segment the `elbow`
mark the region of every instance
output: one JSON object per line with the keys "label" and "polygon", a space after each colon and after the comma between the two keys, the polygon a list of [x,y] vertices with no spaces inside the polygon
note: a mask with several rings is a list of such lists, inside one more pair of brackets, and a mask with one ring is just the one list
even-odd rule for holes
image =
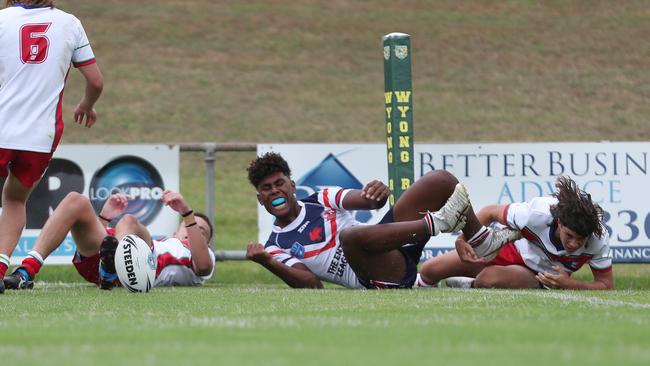
{"label": "elbow", "polygon": [[194,271],[197,276],[207,276],[211,274],[213,270],[214,266],[212,262],[210,261],[203,261],[203,263],[201,262],[195,262],[194,265]]}
{"label": "elbow", "polygon": [[87,86],[92,89],[95,93],[99,93],[98,94],[102,92],[104,87],[104,81],[102,76],[98,74],[98,76],[90,78],[87,79]]}
{"label": "elbow", "polygon": [[322,289],[323,287],[322,282],[316,277],[309,279],[301,282],[290,285],[292,288],[303,289]]}

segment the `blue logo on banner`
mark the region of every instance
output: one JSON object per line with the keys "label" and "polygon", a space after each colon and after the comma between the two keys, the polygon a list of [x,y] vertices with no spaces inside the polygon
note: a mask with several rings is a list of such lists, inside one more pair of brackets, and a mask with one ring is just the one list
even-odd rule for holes
{"label": "blue logo on banner", "polygon": [[[297,180],[297,192],[296,194],[298,199],[306,198],[322,187],[331,186],[339,186],[345,188],[362,189],[363,185],[334,155],[330,153],[326,157],[321,163]],[[370,220],[372,216],[371,212],[367,211],[356,211],[355,218],[361,222],[366,222]]]}
{"label": "blue logo on banner", "polygon": [[300,259],[304,259],[305,249],[300,243],[296,242],[295,241],[290,250],[290,253],[295,257]]}
{"label": "blue logo on banner", "polygon": [[98,213],[101,209],[105,202],[112,194],[121,193],[132,197],[124,214],[135,215],[145,226],[153,221],[162,207],[161,199],[164,188],[162,179],[156,168],[146,160],[135,156],[122,156],[108,163],[93,176],[89,189],[89,195],[93,206]]}

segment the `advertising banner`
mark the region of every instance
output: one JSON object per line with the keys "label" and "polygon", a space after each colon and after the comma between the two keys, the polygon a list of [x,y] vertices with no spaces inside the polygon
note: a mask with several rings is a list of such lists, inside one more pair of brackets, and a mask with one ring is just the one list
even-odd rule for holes
{"label": "advertising banner", "polygon": [[[612,254],[616,262],[650,262],[650,196],[646,191],[650,181],[648,177],[648,158],[650,143],[604,142],[600,143],[541,143],[445,144],[415,144],[415,179],[434,169],[448,170],[467,186],[475,211],[488,204],[502,204],[524,201],[553,192],[556,176],[567,175],[573,179],[601,205],[606,212],[604,220],[611,239]],[[258,146],[258,153],[273,151],[281,153],[289,163],[298,188],[297,197],[302,198],[325,186],[340,186],[360,189],[373,178],[387,182],[387,164],[384,144],[277,144]],[[434,238],[429,242],[425,257],[435,256],[453,247],[455,237],[449,233]],[[262,207],[258,207],[259,238],[263,244],[270,233],[273,219]],[[378,212],[357,212],[356,217],[360,222],[377,223],[388,208],[388,205]]]}
{"label": "advertising banner", "polygon": [[[179,147],[167,145],[62,145],[57,149],[47,171],[31,195],[27,203],[27,219],[26,228],[11,259],[11,264],[18,264],[31,249],[48,217],[67,194],[73,191],[79,192],[89,197],[96,212],[100,211],[105,201],[111,194],[120,192],[131,196],[126,213],[134,215],[149,228],[153,236],[163,236],[171,234],[178,226],[178,215],[171,210],[163,207],[160,197],[165,189],[179,190]],[[47,259],[45,263],[70,264],[76,248],[72,239],[69,235],[60,247]]]}

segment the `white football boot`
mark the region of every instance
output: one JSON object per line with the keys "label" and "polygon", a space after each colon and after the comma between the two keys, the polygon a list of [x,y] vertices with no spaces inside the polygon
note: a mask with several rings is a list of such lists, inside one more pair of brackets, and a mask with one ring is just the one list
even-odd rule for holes
{"label": "white football boot", "polygon": [[487,228],[486,234],[474,240],[469,241],[469,243],[473,248],[476,254],[480,257],[482,257],[489,261],[495,258],[502,247],[511,242],[514,242],[522,237],[520,232],[509,228],[496,228],[495,229]]}
{"label": "white football boot", "polygon": [[467,219],[465,214],[470,206],[469,196],[465,186],[461,183],[457,183],[453,193],[447,200],[444,206],[435,212],[427,212],[424,219],[427,224],[431,236],[435,236],[441,233],[447,233],[459,231],[464,227]]}
{"label": "white football boot", "polygon": [[455,277],[450,277],[445,280],[447,287],[454,288],[471,288],[473,283],[475,279],[470,277],[464,277],[459,276]]}

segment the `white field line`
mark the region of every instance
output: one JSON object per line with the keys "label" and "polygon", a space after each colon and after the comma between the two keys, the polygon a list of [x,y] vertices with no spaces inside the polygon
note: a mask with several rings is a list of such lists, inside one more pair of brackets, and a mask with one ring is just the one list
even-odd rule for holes
{"label": "white field line", "polygon": [[538,291],[532,292],[532,291],[528,294],[543,298],[549,298],[588,304],[596,306],[613,307],[628,307],[644,309],[650,309],[650,304],[646,303],[640,303],[616,300],[612,300],[595,297],[587,297],[566,293],[561,293],[546,291]]}

